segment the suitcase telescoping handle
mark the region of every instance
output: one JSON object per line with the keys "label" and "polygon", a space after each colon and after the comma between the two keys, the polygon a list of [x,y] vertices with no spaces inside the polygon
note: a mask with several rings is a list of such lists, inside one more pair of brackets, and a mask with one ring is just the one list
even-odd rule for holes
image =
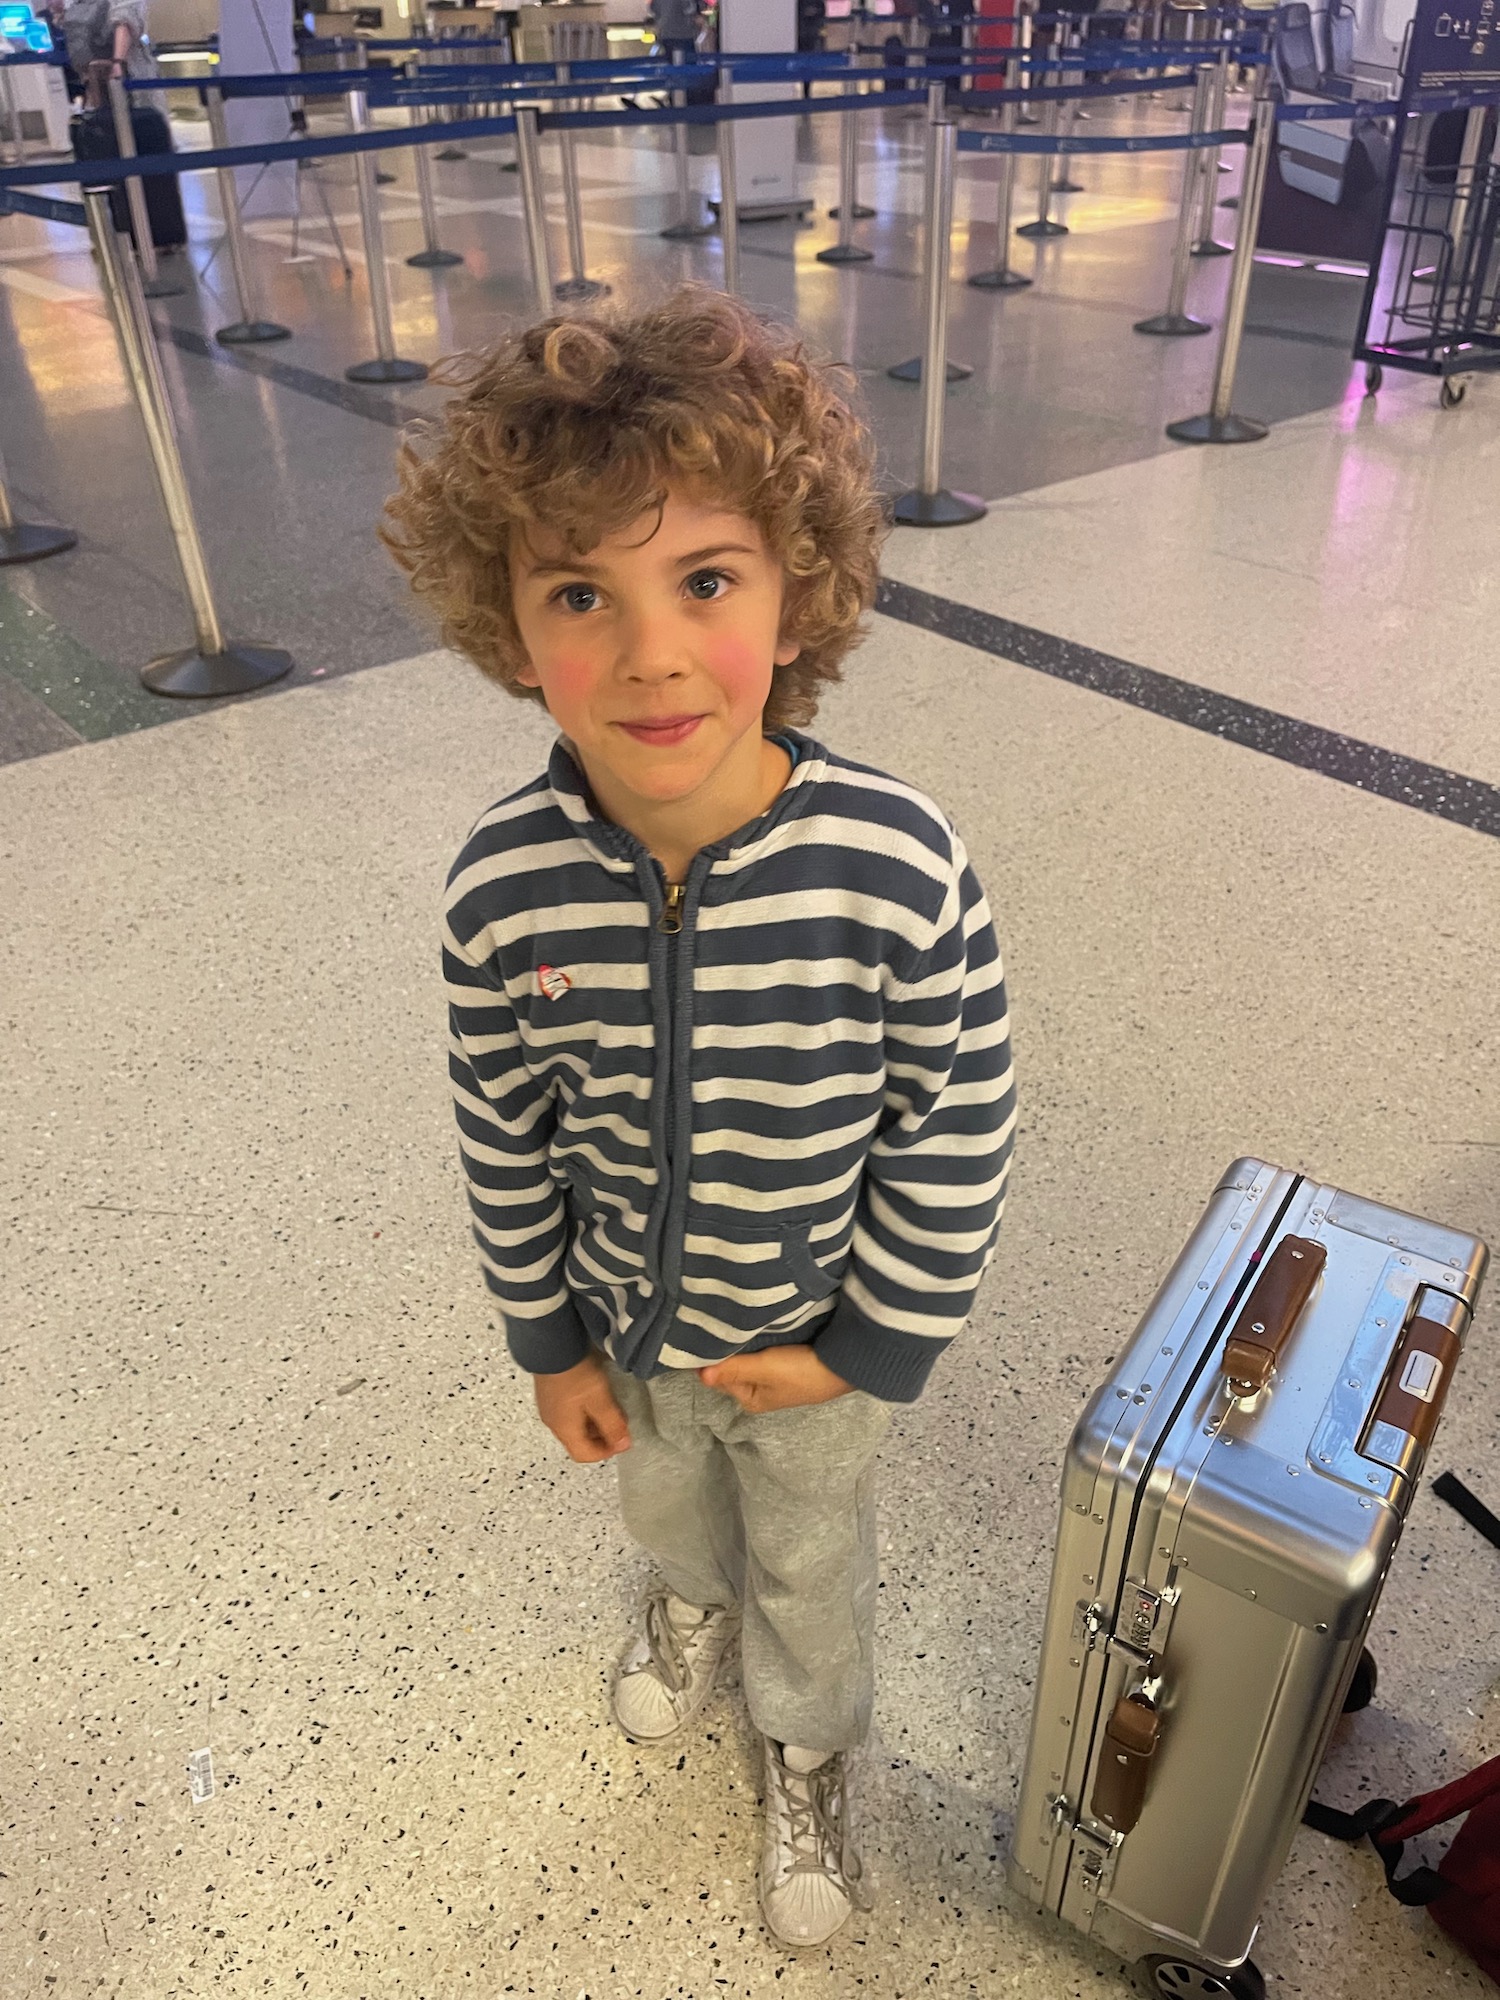
{"label": "suitcase telescoping handle", "polygon": [[1268,1384],[1280,1355],[1308,1301],[1326,1261],[1326,1247],[1317,1241],[1288,1235],[1276,1245],[1254,1285],[1226,1343],[1222,1364],[1232,1395],[1249,1397],[1257,1393]]}

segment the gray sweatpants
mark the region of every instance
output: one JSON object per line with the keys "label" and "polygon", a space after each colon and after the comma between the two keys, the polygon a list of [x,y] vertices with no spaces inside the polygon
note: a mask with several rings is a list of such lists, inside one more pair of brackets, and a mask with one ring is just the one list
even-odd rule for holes
{"label": "gray sweatpants", "polygon": [[615,1460],[626,1529],[652,1553],[668,1586],[683,1600],[701,1606],[741,1603],[743,1679],[751,1719],[764,1734],[805,1748],[835,1750],[856,1747],[868,1732],[873,1698],[873,1633],[878,1564],[872,1462],[890,1420],[890,1406],[858,1390],[826,1403],[748,1414],[727,1394],[704,1386],[692,1369],[673,1369],[643,1383],[610,1364],[610,1382],[630,1426],[632,1445]]}

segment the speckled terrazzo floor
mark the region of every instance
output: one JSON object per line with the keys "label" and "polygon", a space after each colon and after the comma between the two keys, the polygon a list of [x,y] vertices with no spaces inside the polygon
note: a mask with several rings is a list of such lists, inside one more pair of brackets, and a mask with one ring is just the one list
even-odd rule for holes
{"label": "speckled terrazzo floor", "polygon": [[[1016,1907],[997,1866],[1017,1784],[1048,1570],[1055,1473],[1070,1424],[1230,1158],[1252,1149],[1500,1239],[1496,841],[881,620],[822,725],[844,751],[907,771],[953,809],[993,895],[1010,966],[1024,1103],[1014,1204],[972,1327],[885,1449],[880,1693],[863,1799],[880,1902],[830,1950],[786,1959],[758,1925],[756,1764],[732,1683],[679,1750],[636,1752],[605,1718],[606,1677],[642,1573],[613,1516],[610,1474],[564,1463],[500,1349],[470,1256],[446,1104],[432,933],[442,871],[474,814],[539,766],[545,725],[437,654],[12,766],[0,773],[6,955],[3,1195],[6,1235],[0,1470],[7,1530],[0,1562],[0,1989],[8,2000],[527,1995],[553,2000],[782,1995],[1120,1996],[1122,1972]],[[1380,1705],[1344,1726],[1322,1789],[1335,1802],[1414,1788],[1500,1748],[1495,1555],[1424,1493],[1377,1622]],[[1274,1994],[1320,2000],[1489,1990],[1425,1919],[1387,1905],[1371,1860],[1302,1835],[1256,1947]],[[1497,1502],[1494,1305],[1484,1310],[1435,1456]],[[983,569],[993,521],[963,540],[892,547],[896,575],[930,547]],[[188,1760],[212,1749],[214,1796],[192,1802]]]}

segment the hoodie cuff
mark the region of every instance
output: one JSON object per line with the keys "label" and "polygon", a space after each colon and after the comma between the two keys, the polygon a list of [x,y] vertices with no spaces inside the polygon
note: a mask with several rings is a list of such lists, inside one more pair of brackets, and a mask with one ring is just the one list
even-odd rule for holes
{"label": "hoodie cuff", "polygon": [[585,1358],[592,1346],[572,1301],[541,1319],[505,1315],[505,1329],[508,1348],[515,1363],[524,1371],[533,1374],[554,1374],[566,1371]]}
{"label": "hoodie cuff", "polygon": [[950,1341],[892,1331],[862,1313],[844,1297],[810,1346],[827,1367],[853,1386],[887,1402],[912,1403],[919,1399],[935,1361]]}

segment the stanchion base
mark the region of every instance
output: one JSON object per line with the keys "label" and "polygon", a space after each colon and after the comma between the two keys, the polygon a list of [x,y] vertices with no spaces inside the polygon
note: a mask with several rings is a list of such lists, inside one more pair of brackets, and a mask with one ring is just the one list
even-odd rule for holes
{"label": "stanchion base", "polygon": [[1067,179],[1054,181],[1051,185],[1051,193],[1064,195],[1081,193],[1086,191],[1083,185]]}
{"label": "stanchion base", "polygon": [[409,257],[405,260],[408,265],[415,268],[435,268],[450,267],[462,264],[464,260],[460,254],[450,251],[437,248],[430,250],[424,250]]}
{"label": "stanchion base", "polygon": [[292,669],[292,655],[280,649],[251,645],[230,644],[221,653],[207,654],[194,647],[168,654],[150,663],[140,674],[142,684],[155,693],[176,698],[208,698],[248,692],[281,679]]}
{"label": "stanchion base", "polygon": [[[865,220],[872,219],[878,214],[874,208],[862,203],[856,202],[853,207],[852,213],[855,220]],[[841,213],[840,207],[834,206],[827,211],[830,218],[837,220]]]}
{"label": "stanchion base", "polygon": [[0,530],[0,566],[40,559],[76,546],[76,532],[62,527],[17,522],[12,528]]}
{"label": "stanchion base", "polygon": [[[923,372],[923,356],[887,368],[887,377],[906,382],[921,383]],[[946,380],[951,383],[972,377],[973,370],[970,366],[949,360],[946,365]]]}
{"label": "stanchion base", "polygon": [[465,150],[456,146],[448,146],[437,152],[434,156],[438,160],[446,162],[462,161],[468,157]]}
{"label": "stanchion base", "polygon": [[1259,421],[1245,418],[1232,413],[1221,420],[1207,414],[1171,423],[1166,428],[1166,435],[1178,441],[1191,443],[1234,444],[1263,440],[1268,434],[1269,426]]}
{"label": "stanchion base", "polygon": [[277,341],[291,337],[291,329],[277,323],[257,320],[233,323],[216,331],[215,339],[223,345],[257,344]]}
{"label": "stanchion base", "polygon": [[913,490],[897,496],[893,504],[893,519],[899,525],[922,527],[937,527],[968,524],[983,518],[987,515],[987,505],[976,496],[941,489],[935,493],[928,494]]}
{"label": "stanchion base", "polygon": [[565,300],[587,299],[608,295],[612,288],[602,281],[596,281],[585,277],[564,280],[554,284],[554,293],[557,298]]}
{"label": "stanchion base", "polygon": [[1232,246],[1223,244],[1211,239],[1204,239],[1193,245],[1190,254],[1194,259],[1212,258],[1232,255]]}
{"label": "stanchion base", "polygon": [[661,238],[671,241],[682,241],[697,240],[714,233],[715,225],[711,223],[694,223],[682,221],[663,228],[658,233]]}
{"label": "stanchion base", "polygon": [[815,253],[815,260],[830,265],[843,265],[873,260],[873,255],[871,251],[852,244],[846,245],[836,244],[830,247]]}
{"label": "stanchion base", "polygon": [[159,275],[155,280],[143,281],[142,290],[146,299],[156,299],[181,296],[185,293],[185,286],[164,275]]}
{"label": "stanchion base", "polygon": [[970,287],[985,290],[1011,290],[1029,287],[1034,281],[1007,266],[975,274],[966,281]]}
{"label": "stanchion base", "polygon": [[1162,313],[1135,323],[1134,330],[1139,333],[1156,336],[1175,337],[1207,334],[1212,331],[1211,325],[1184,314]]}
{"label": "stanchion base", "polygon": [[345,378],[351,382],[382,384],[399,383],[425,379],[429,372],[427,364],[398,358],[388,359],[377,358],[351,367],[345,370]]}
{"label": "stanchion base", "polygon": [[1014,233],[1018,236],[1030,239],[1040,239],[1058,237],[1070,233],[1067,225],[1050,219],[1044,222],[1040,220],[1018,227]]}

